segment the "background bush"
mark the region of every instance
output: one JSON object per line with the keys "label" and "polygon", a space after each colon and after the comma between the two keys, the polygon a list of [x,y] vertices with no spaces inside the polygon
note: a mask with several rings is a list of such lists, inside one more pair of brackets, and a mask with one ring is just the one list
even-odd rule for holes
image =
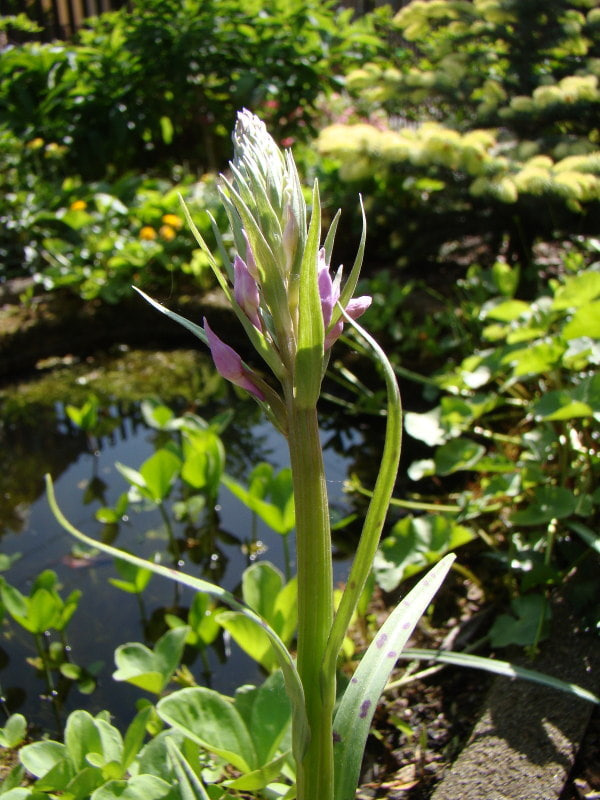
{"label": "background bush", "polygon": [[369,16],[352,21],[352,10],[337,11],[332,2],[290,0],[139,0],[131,12],[124,9],[90,20],[75,43],[29,44],[5,49],[0,55],[0,114],[13,133],[27,140],[39,137],[67,147],[64,167],[90,180],[131,169],[147,169],[170,163],[183,163],[202,171],[224,167],[231,154],[230,135],[237,111],[244,106],[266,117],[275,135],[287,142],[308,134],[310,113],[320,92],[338,83],[340,73],[375,56],[382,46]]}
{"label": "background bush", "polygon": [[600,194],[600,89],[600,11],[593,0],[564,0],[521,2],[514,0],[480,0],[472,3],[459,0],[413,0],[396,15],[393,25],[399,44],[386,60],[378,60],[348,74],[349,109],[322,132],[319,142],[327,169],[355,186],[358,182],[370,199],[371,217],[388,229],[388,237],[376,237],[413,262],[436,260],[445,244],[469,236],[478,236],[489,249],[490,264],[500,252],[526,268],[531,265],[534,241],[597,232]]}

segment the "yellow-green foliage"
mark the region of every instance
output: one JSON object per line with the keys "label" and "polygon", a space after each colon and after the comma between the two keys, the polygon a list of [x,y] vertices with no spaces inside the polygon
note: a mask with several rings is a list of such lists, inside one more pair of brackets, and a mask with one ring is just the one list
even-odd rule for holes
{"label": "yellow-green foliage", "polygon": [[563,198],[573,210],[580,210],[581,203],[600,199],[600,151],[567,157],[556,161],[544,154],[521,160],[500,155],[501,147],[494,130],[473,130],[463,134],[434,122],[426,122],[416,128],[407,128],[397,131],[380,129],[367,124],[332,125],[322,131],[318,140],[318,147],[321,154],[336,158],[340,163],[340,177],[345,180],[356,180],[376,173],[393,165],[403,163],[417,167],[435,167],[452,172],[460,172],[473,179],[470,184],[470,193],[474,196],[490,196],[504,203],[515,203],[521,195],[541,196],[548,193]]}
{"label": "yellow-green foliage", "polygon": [[557,83],[542,85],[536,88],[531,96],[517,96],[512,98],[508,107],[501,110],[500,114],[505,117],[510,117],[513,112],[524,113],[532,113],[550,108],[556,111],[561,107],[565,108],[581,102],[599,104],[600,112],[600,93],[598,76],[594,74],[567,76]]}

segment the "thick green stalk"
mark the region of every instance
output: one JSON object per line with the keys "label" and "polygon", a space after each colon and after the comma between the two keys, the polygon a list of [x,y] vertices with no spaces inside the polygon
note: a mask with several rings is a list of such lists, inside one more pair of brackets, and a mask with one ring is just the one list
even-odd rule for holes
{"label": "thick green stalk", "polygon": [[328,500],[316,409],[299,409],[291,399],[288,404],[288,439],[295,497],[298,598],[298,645],[297,668],[304,688],[307,714],[311,738],[304,758],[299,766],[297,780],[297,800],[333,800],[333,743],[332,720],[335,691],[335,675],[322,676],[323,657],[333,618],[332,558]]}

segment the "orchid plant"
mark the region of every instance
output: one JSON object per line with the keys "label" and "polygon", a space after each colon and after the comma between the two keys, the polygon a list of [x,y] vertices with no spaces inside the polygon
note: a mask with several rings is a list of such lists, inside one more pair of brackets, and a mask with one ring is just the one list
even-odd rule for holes
{"label": "orchid plant", "polygon": [[[319,189],[315,180],[310,215],[291,151],[282,152],[257,117],[245,110],[239,113],[233,137],[234,154],[229,177],[221,177],[220,195],[230,224],[236,254],[232,260],[214,220],[213,227],[223,269],[199,233],[186,207],[186,218],[237,318],[270,374],[254,369],[213,331],[206,319],[200,327],[145,296],[150,303],[199,337],[210,349],[217,370],[225,378],[250,394],[288,441],[295,504],[298,623],[295,658],[265,620],[226,591],[207,582],[95,542],[96,547],[214,596],[251,620],[269,636],[292,706],[292,750],[296,767],[296,782],[287,795],[302,800],[351,800],[355,795],[364,747],[378,699],[409,636],[451,566],[453,555],[447,556],[426,575],[391,614],[360,663],[336,708],[336,668],[343,641],[372,566],[396,477],[401,447],[402,415],[398,384],[385,354],[369,334],[354,321],[369,307],[370,297],[353,297],[362,263],[366,233],[365,213],[359,247],[352,269],[343,283],[341,267],[332,275],[330,268],[339,211],[322,242]],[[346,323],[354,327],[367,344],[383,369],[388,394],[386,439],[379,472],[359,543],[340,603],[334,610],[331,537],[326,478],[319,435],[317,405],[331,350]],[[59,521],[74,535],[88,543],[92,541],[69,524],[58,510],[49,481],[49,497]]]}

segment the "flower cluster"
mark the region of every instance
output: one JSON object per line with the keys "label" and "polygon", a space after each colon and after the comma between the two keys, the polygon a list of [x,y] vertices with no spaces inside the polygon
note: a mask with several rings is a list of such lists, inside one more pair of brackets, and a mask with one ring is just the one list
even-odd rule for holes
{"label": "flower cluster", "polygon": [[[320,247],[320,208],[318,187],[315,183],[310,223],[301,186],[291,152],[281,152],[259,119],[246,110],[239,114],[233,138],[234,152],[230,178],[222,177],[221,195],[230,223],[237,252],[232,264],[227,263],[225,276],[213,260],[213,268],[254,346],[280,381],[285,397],[305,398],[306,402],[315,402],[331,347],[343,330],[342,308],[350,318],[357,319],[370,305],[371,297],[351,298],[357,280],[364,244],[364,235],[354,267],[342,290],[342,268],[332,277],[329,263],[336,225]],[[242,362],[241,357],[215,334],[205,320],[204,331],[216,368],[223,377],[248,391],[261,401],[271,402],[272,394],[263,380]],[[220,253],[226,252],[219,236]]]}

